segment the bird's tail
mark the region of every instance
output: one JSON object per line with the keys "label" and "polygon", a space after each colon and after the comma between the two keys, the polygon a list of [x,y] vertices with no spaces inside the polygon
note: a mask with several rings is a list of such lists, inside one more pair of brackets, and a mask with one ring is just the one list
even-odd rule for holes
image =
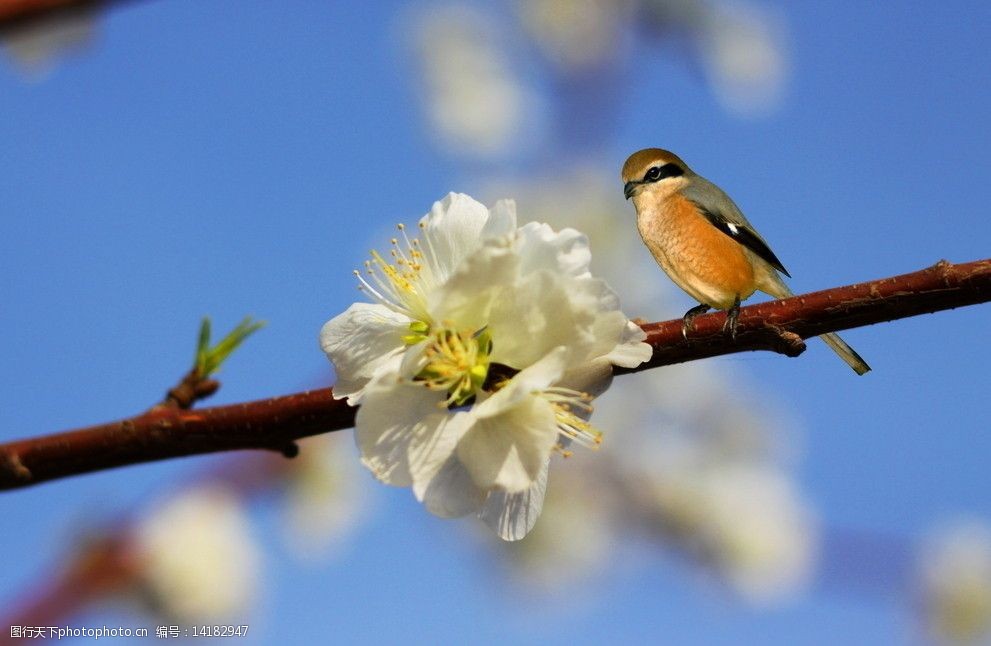
{"label": "bird's tail", "polygon": [[[863,375],[871,370],[870,366],[865,362],[863,358],[836,333],[826,333],[819,337],[845,362],[859,375]],[[764,290],[777,298],[785,298],[795,295],[775,272],[776,279],[770,286],[774,291]]]}
{"label": "bird's tail", "polygon": [[828,333],[820,336],[823,341],[860,376],[872,370],[870,367],[859,354],[840,337],[835,333]]}

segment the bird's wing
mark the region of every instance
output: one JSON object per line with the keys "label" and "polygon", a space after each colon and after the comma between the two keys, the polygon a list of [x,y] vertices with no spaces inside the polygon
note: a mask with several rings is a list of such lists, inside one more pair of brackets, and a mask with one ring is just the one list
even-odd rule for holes
{"label": "bird's wing", "polygon": [[695,204],[707,219],[718,229],[754,253],[784,275],[790,277],[790,275],[762,237],[755,230],[732,200],[719,187],[697,175],[694,181],[684,189],[683,195]]}

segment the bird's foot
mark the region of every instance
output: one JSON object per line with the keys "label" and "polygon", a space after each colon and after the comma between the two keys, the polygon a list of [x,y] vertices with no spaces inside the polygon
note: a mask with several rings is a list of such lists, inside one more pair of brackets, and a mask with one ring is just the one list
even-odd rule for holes
{"label": "bird's foot", "polygon": [[687,311],[683,317],[682,334],[684,339],[687,341],[688,337],[688,331],[692,328],[694,319],[699,315],[703,314],[709,310],[710,306],[705,304],[701,304],[694,307]]}
{"label": "bird's foot", "polygon": [[728,311],[727,318],[724,324],[723,329],[724,334],[728,332],[733,340],[736,341],[737,329],[737,325],[740,309],[740,300],[739,295],[735,297],[733,306]]}

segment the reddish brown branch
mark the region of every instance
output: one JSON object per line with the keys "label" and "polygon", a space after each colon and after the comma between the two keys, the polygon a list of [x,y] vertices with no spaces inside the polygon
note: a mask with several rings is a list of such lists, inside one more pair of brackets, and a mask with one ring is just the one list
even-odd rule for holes
{"label": "reddish brown branch", "polygon": [[768,350],[796,357],[806,349],[802,340],[825,333],[863,326],[985,302],[991,300],[991,259],[955,265],[943,260],[932,267],[913,273],[755,304],[741,309],[735,341],[721,332],[727,314],[719,312],[697,317],[687,341],[682,338],[682,320],[643,324],[654,350],[652,359],[633,370],[617,369],[617,373],[638,371],[655,367],[750,350]]}
{"label": "reddish brown branch", "polygon": [[334,400],[329,388],[251,402],[189,411],[168,407],[157,407],[140,416],[82,429],[0,445],[0,489],[16,488],[62,477],[126,465],[175,457],[241,449],[270,449],[293,455],[296,451],[294,440],[328,431],[348,428],[354,424],[354,410],[342,400]]}
{"label": "reddish brown branch", "polygon": [[0,32],[7,29],[15,29],[26,24],[45,20],[49,18],[72,13],[89,11],[101,7],[119,3],[124,0],[0,0]]}
{"label": "reddish brown branch", "polygon": [[99,0],[0,0],[0,26],[15,21],[40,18],[49,15],[53,12],[62,11],[72,7],[90,7],[102,4]]}
{"label": "reddish brown branch", "polygon": [[[334,400],[330,388],[240,404],[190,411],[160,406],[142,415],[117,422],[0,445],[0,490],[21,487],[71,475],[173,457],[240,449],[271,449],[293,455],[296,439],[353,426],[355,411],[340,400]],[[654,352],[651,360],[630,372],[719,355],[752,350],[769,350],[796,357],[805,348],[800,339],[815,335],[989,301],[991,297],[991,259],[956,265],[944,261],[919,272],[748,306],[741,310],[736,341],[720,332],[726,315],[722,312],[698,317],[687,342],[681,335],[681,320],[643,324]]]}
{"label": "reddish brown branch", "polygon": [[36,30],[42,31],[68,20],[88,19],[115,5],[120,5],[134,0],[0,0],[0,38],[26,31],[34,32]]}

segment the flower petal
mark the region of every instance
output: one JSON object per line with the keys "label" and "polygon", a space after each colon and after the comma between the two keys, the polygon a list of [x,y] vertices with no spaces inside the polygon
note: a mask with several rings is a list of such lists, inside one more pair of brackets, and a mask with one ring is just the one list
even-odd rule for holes
{"label": "flower petal", "polygon": [[588,277],[591,258],[587,235],[568,227],[556,233],[548,224],[530,222],[519,228],[519,249],[522,260],[522,272],[529,273],[543,269],[573,277]]}
{"label": "flower petal", "polygon": [[558,433],[554,411],[548,401],[535,396],[526,396],[499,414],[476,419],[457,446],[457,456],[469,472],[474,483],[481,489],[502,488],[511,494],[527,490],[538,477],[541,469],[557,442]]}
{"label": "flower petal", "polygon": [[[413,432],[408,447],[408,461],[413,483],[414,493],[418,499],[422,499],[422,493],[426,491],[449,460],[454,458],[456,447],[471,421],[469,415],[463,412],[452,413],[445,409],[435,408],[431,418],[440,420],[435,432]],[[414,390],[420,386],[413,386]]]}
{"label": "flower petal", "polygon": [[641,327],[631,321],[627,321],[619,342],[605,357],[613,365],[630,368],[634,368],[651,358],[653,351],[652,347],[644,342],[646,334]]}
{"label": "flower petal", "polygon": [[454,518],[463,516],[478,510],[486,500],[486,491],[477,487],[466,469],[456,456],[452,455],[425,485],[418,482],[414,484],[414,493],[424,504],[431,513],[444,518]]}
{"label": "flower petal", "polygon": [[[555,347],[565,346],[580,354],[579,359],[584,359],[587,354],[586,347],[595,339],[591,336],[598,313],[597,308],[598,296],[590,281],[568,278],[545,269],[526,275],[494,301],[489,319],[489,326],[494,342],[491,360],[516,368],[523,368],[534,363]],[[605,352],[614,345],[613,341],[606,344]]]}
{"label": "flower petal", "polygon": [[489,217],[489,211],[485,206],[467,195],[453,192],[434,204],[430,212],[420,220],[426,245],[430,250],[435,264],[436,278],[440,283],[455,270],[464,258],[470,255],[480,243],[480,235]]}
{"label": "flower petal", "polygon": [[429,481],[452,453],[468,421],[440,406],[446,395],[400,378],[393,369],[377,376],[366,390],[364,401],[357,414],[355,436],[364,463],[380,481],[397,486],[411,486],[416,480]]}
{"label": "flower petal", "polygon": [[[600,357],[594,360],[569,369],[561,378],[556,385],[589,394],[593,397],[597,397],[606,391],[611,384],[613,377],[612,365],[605,357]],[[584,414],[579,416],[585,418]]]}
{"label": "flower petal", "polygon": [[489,322],[489,313],[493,302],[506,286],[512,284],[518,274],[518,257],[515,253],[510,238],[495,238],[487,241],[469,257],[465,259],[444,285],[431,295],[429,306],[432,317],[441,322],[450,321],[455,323],[459,329],[477,330]]}
{"label": "flower petal", "polygon": [[536,391],[542,391],[559,380],[564,373],[566,366],[567,348],[559,347],[554,349],[535,363],[516,374],[508,384],[489,397],[476,404],[471,413],[477,419],[497,416],[517,405]]}
{"label": "flower petal", "polygon": [[334,398],[339,399],[347,397],[350,405],[354,406],[360,402],[364,388],[377,371],[403,348],[402,336],[408,333],[409,319],[379,304],[359,303],[351,305],[346,311],[327,322],[321,330],[319,338],[321,347],[335,366],[337,378],[334,388]]}
{"label": "flower petal", "polygon": [[497,201],[490,211],[489,216],[481,232],[481,238],[484,240],[499,237],[504,237],[514,233],[516,229],[516,205],[514,200],[510,199],[502,199]]}
{"label": "flower petal", "polygon": [[398,365],[398,374],[401,378],[408,379],[412,379],[422,370],[426,363],[424,355],[429,343],[425,340],[406,348]]}
{"label": "flower petal", "polygon": [[544,465],[535,481],[527,490],[512,494],[499,490],[492,491],[478,515],[502,540],[513,541],[522,539],[534,526],[542,510],[548,477],[549,461],[545,461]]}

